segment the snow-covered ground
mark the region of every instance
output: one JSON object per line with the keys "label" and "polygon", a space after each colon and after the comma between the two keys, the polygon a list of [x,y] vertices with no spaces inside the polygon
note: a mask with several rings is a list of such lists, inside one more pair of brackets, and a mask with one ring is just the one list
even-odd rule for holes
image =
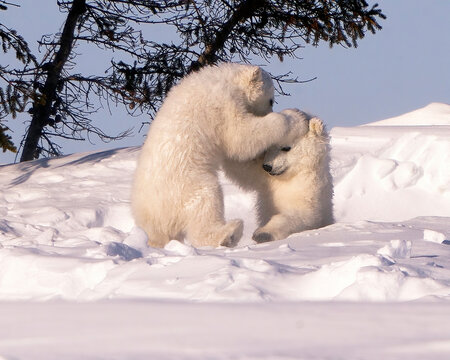
{"label": "snow-covered ground", "polygon": [[331,130],[336,224],[324,228],[293,235],[282,241],[257,245],[250,240],[255,224],[252,194],[243,193],[224,179],[226,213],[229,218],[241,217],[245,222],[244,237],[237,248],[199,249],[174,241],[162,249],[147,248],[144,234],[134,226],[129,209],[129,190],[139,148],[129,148],[103,152],[77,154],[61,158],[0,167],[0,336],[0,359],[274,359],[450,359],[450,156],[450,105],[432,104],[427,107],[401,117],[353,128],[335,128]]}

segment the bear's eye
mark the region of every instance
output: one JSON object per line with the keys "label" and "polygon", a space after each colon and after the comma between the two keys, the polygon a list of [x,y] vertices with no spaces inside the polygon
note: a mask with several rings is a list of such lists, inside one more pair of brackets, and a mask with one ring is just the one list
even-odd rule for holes
{"label": "bear's eye", "polygon": [[274,100],[272,99],[270,99],[270,106],[272,107],[274,103]]}
{"label": "bear's eye", "polygon": [[291,147],[287,146],[286,147],[282,147],[281,150],[281,151],[285,152],[289,152],[291,149]]}

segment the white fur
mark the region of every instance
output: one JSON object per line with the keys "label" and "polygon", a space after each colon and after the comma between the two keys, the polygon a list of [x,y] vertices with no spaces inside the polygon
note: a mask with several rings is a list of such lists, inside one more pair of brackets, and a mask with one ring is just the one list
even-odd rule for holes
{"label": "white fur", "polygon": [[178,85],[172,88],[152,123],[137,166],[132,192],[132,209],[136,223],[146,231],[151,246],[162,247],[172,239],[187,240],[195,246],[236,245],[242,234],[242,220],[235,220],[225,223],[223,196],[217,173],[225,159],[233,159],[237,161],[247,161],[256,157],[272,145],[280,141],[289,132],[289,122],[287,116],[272,112],[274,89],[270,75],[258,67],[247,65],[223,64],[205,68],[184,78]]}
{"label": "white fur", "polygon": [[[257,207],[258,218],[260,227],[254,232],[253,239],[258,242],[262,242],[283,239],[293,233],[324,226],[333,223],[333,212],[332,198],[333,194],[332,179],[330,173],[329,140],[324,126],[321,120],[310,116],[298,110],[291,109],[281,112],[295,120],[291,132],[283,141],[267,150],[264,156],[248,162],[227,161],[224,167],[225,173],[240,186],[249,190],[256,190],[258,198]],[[284,151],[287,147],[291,147],[291,151]],[[263,164],[267,170],[263,171]]]}

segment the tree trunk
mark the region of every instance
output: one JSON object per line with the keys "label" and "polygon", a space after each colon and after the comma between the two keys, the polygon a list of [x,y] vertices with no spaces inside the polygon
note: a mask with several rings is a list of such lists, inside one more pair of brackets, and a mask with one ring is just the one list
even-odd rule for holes
{"label": "tree trunk", "polygon": [[27,134],[24,144],[20,162],[36,159],[38,156],[37,152],[39,141],[42,135],[44,127],[48,124],[51,111],[52,105],[56,97],[58,83],[60,79],[62,70],[68,59],[72,50],[73,46],[75,28],[80,17],[86,10],[86,0],[74,0],[70,11],[69,12],[61,35],[59,47],[52,62],[45,67],[47,69],[47,78],[41,95],[39,99],[35,99],[33,105],[34,112]]}
{"label": "tree trunk", "polygon": [[222,25],[221,30],[216,33],[213,41],[205,45],[205,49],[198,59],[191,64],[188,73],[189,73],[207,65],[213,64],[216,59],[216,53],[223,48],[226,41],[234,29],[236,25],[252,16],[253,13],[258,9],[264,6],[264,1],[258,0],[245,0],[237,7],[230,18]]}

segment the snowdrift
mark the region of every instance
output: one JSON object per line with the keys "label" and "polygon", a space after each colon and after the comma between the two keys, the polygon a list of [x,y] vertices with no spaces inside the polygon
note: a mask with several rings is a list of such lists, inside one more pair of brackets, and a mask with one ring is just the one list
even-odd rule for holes
{"label": "snowdrift", "polygon": [[332,130],[332,163],[335,186],[335,210],[337,223],[328,227],[296,234],[283,241],[256,245],[250,240],[255,224],[252,194],[242,192],[224,179],[227,217],[243,217],[246,226],[244,238],[236,249],[199,249],[174,241],[161,250],[146,247],[144,234],[134,225],[129,208],[130,185],[139,148],[128,148],[111,151],[72,155],[61,158],[0,167],[0,300],[39,300],[60,299],[84,301],[117,298],[132,298],[240,302],[320,300],[379,301],[400,301],[436,298],[450,300],[450,260],[448,256],[450,231],[450,125],[409,127],[369,126],[350,128],[336,128]]}
{"label": "snowdrift", "polygon": [[[244,237],[237,248],[196,248],[174,241],[162,249],[147,248],[144,234],[134,226],[129,207],[130,186],[139,147],[83,154],[0,167],[0,359],[159,359],[182,360],[205,359],[217,360],[364,359],[442,359],[450,357],[449,325],[447,319],[450,315],[450,126],[432,123],[430,116],[409,127],[415,116],[405,115],[400,126],[398,120],[351,128],[332,128],[332,172],[334,176],[336,225],[292,235],[286,240],[257,245],[250,238],[255,226],[253,194],[242,192],[223,178],[227,217],[245,219]],[[427,111],[435,112],[440,106],[432,105]]]}
{"label": "snowdrift", "polygon": [[450,216],[450,138],[450,126],[404,126],[400,127],[384,126],[363,126],[351,128],[335,128],[331,130],[333,166],[335,185],[335,211],[338,221],[374,220],[381,221],[399,221],[421,216]]}
{"label": "snowdrift", "polygon": [[367,124],[366,126],[427,126],[450,125],[450,105],[441,103],[431,103],[423,108],[392,118]]}

